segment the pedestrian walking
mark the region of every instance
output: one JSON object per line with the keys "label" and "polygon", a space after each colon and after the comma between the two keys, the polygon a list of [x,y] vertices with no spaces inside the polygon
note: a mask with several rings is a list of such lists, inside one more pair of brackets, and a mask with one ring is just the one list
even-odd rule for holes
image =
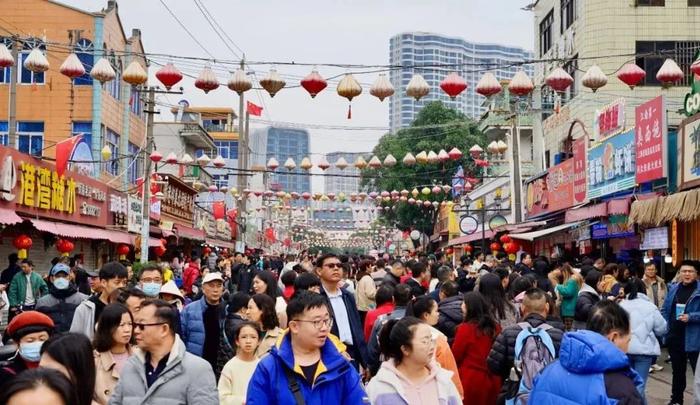
{"label": "pedestrian walking", "polygon": [[48,288],[45,282],[40,275],[34,272],[34,266],[32,261],[28,259],[22,259],[20,266],[22,270],[14,275],[8,289],[9,311],[11,318],[22,312],[35,309],[37,301],[44,295],[48,293]]}
{"label": "pedestrian walking", "polygon": [[52,335],[41,347],[41,359],[38,365],[43,368],[52,368],[63,373],[71,382],[75,389],[76,395],[76,405],[96,405],[94,393],[96,377],[96,371],[92,346],[88,338],[81,333],[66,333]]}
{"label": "pedestrian walking", "polygon": [[262,333],[261,341],[256,350],[256,356],[260,358],[267,355],[282,334],[282,330],[279,326],[279,321],[276,314],[274,300],[269,296],[265,294],[255,294],[250,298],[247,309],[246,316],[247,320],[256,324]]}
{"label": "pedestrian walking", "polygon": [[254,323],[245,321],[238,324],[232,332],[232,342],[235,344],[236,354],[232,359],[227,362],[222,371],[218,384],[219,401],[221,405],[244,405],[248,388],[249,382],[258,364],[259,360],[255,353],[260,341],[261,334],[257,327]]}
{"label": "pedestrian walking", "polygon": [[101,314],[93,342],[96,373],[95,386],[95,401],[102,405],[107,404],[119,380],[120,374],[129,357],[132,353],[131,342],[133,335],[133,319],[130,311],[124,304],[114,303],[107,306]]}
{"label": "pedestrian walking", "polygon": [[52,319],[46,315],[37,311],[27,311],[19,314],[13,318],[8,325],[5,332],[13,341],[17,346],[17,352],[5,362],[0,362],[0,394],[5,389],[5,385],[12,381],[16,376],[25,370],[37,368],[41,357],[41,348],[44,343],[53,334],[55,325]]}
{"label": "pedestrian walking", "polygon": [[0,403],[10,405],[72,405],[77,403],[75,395],[75,390],[71,381],[58,371],[53,369],[41,368],[28,370],[15,378],[5,386],[3,390],[0,390]]}
{"label": "pedestrian walking", "polygon": [[70,268],[65,263],[57,263],[51,270],[49,274],[48,294],[38,299],[36,307],[36,310],[46,314],[53,319],[57,332],[67,332],[70,328],[76,309],[88,296],[79,292],[76,285],[71,281]]}

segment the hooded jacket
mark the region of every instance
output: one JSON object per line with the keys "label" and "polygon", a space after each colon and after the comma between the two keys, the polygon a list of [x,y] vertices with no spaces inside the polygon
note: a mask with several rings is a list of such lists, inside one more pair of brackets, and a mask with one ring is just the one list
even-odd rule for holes
{"label": "hooded jacket", "polygon": [[603,336],[593,331],[578,331],[565,334],[562,342],[559,359],[544,369],[535,379],[534,386],[528,402],[540,405],[585,404],[613,404],[617,403],[634,404],[641,404],[642,400],[637,389],[643,382],[636,372],[630,368],[627,356]]}
{"label": "hooded jacket", "polygon": [[[376,376],[368,383],[367,390],[372,405],[401,405],[424,404],[447,405],[457,405],[462,403],[460,396],[451,380],[452,373],[443,369],[434,362],[429,365],[430,371],[428,379],[418,387],[404,378],[396,368],[392,359],[383,363]],[[427,384],[435,384],[437,389],[437,398],[423,398],[421,394]],[[411,386],[415,389],[410,391],[406,388]]]}
{"label": "hooded jacket", "polygon": [[437,325],[436,326],[447,338],[450,346],[454,340],[456,328],[463,320],[463,314],[461,309],[462,301],[462,294],[458,294],[452,297],[448,297],[440,301],[438,305],[438,312],[439,316]]}
{"label": "hooded jacket", "polygon": [[660,347],[656,336],[662,336],[666,333],[667,323],[658,309],[645,294],[638,293],[637,298],[632,300],[626,299],[620,302],[620,306],[627,311],[630,317],[630,326],[632,335],[628,351],[629,354],[647,355],[654,355],[658,356],[660,353]]}
{"label": "hooded jacket", "polygon": [[70,328],[76,309],[88,296],[77,291],[76,286],[71,282],[68,288],[64,290],[57,289],[50,283],[48,287],[49,294],[38,299],[36,306],[36,310],[48,315],[54,321],[56,332],[68,332]]}
{"label": "hooded jacket", "polygon": [[598,302],[600,301],[600,296],[595,289],[588,284],[584,283],[578,293],[578,297],[576,301],[574,317],[574,329],[585,329],[586,324],[592,307]]}
{"label": "hooded jacket", "polygon": [[314,379],[313,384],[309,383],[304,376],[300,366],[294,358],[290,333],[285,333],[277,344],[272,349],[268,355],[261,359],[249,383],[247,392],[246,405],[284,405],[297,403],[290,389],[285,372],[285,367],[293,371],[306,405],[358,405],[366,403],[367,397],[363,389],[359,375],[350,363],[340,354],[331,340],[327,338],[321,349],[321,356]]}

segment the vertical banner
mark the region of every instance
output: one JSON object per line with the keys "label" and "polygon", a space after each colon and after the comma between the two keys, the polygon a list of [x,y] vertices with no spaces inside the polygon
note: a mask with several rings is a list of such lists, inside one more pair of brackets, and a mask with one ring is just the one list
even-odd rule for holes
{"label": "vertical banner", "polygon": [[667,135],[665,100],[663,94],[635,108],[635,134],[636,156],[636,176],[635,180],[637,184],[653,181],[667,176],[667,169],[665,163]]}
{"label": "vertical banner", "polygon": [[587,171],[587,136],[585,136],[574,140],[573,145],[574,179],[573,189],[574,195],[574,205],[582,204],[586,201],[587,195],[587,177],[586,179]]}

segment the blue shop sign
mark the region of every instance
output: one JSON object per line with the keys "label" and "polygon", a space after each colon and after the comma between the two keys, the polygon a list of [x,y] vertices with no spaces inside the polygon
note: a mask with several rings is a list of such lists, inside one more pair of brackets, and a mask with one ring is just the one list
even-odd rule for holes
{"label": "blue shop sign", "polygon": [[606,139],[588,151],[588,199],[597,198],[631,188],[635,186],[636,165],[635,160],[635,135],[634,130],[630,130]]}
{"label": "blue shop sign", "polygon": [[622,238],[633,236],[635,235],[634,225],[628,224],[628,215],[614,215],[609,217],[605,222],[594,224],[591,228],[591,239],[597,239]]}

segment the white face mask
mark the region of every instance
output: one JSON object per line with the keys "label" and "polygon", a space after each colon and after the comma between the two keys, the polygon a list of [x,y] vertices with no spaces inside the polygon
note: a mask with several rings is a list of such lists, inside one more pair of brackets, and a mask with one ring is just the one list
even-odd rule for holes
{"label": "white face mask", "polygon": [[70,284],[70,281],[66,278],[61,277],[54,279],[53,284],[56,289],[60,290],[64,290],[68,288]]}

